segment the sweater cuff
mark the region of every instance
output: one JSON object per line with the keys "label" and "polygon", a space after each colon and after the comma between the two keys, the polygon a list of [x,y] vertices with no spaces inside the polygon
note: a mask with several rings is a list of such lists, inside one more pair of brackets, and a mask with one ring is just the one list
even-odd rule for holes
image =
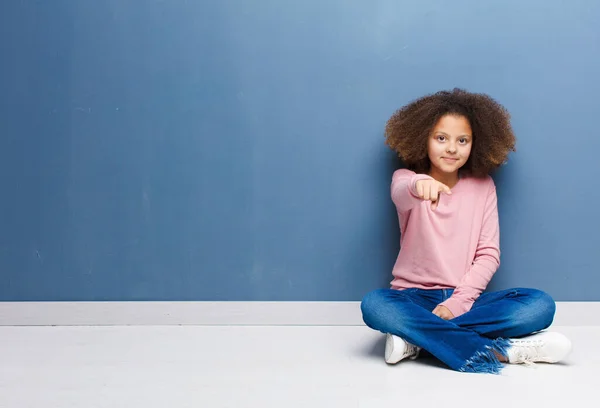
{"label": "sweater cuff", "polygon": [[469,311],[472,307],[472,303],[465,303],[455,298],[451,297],[445,301],[439,304],[449,309],[452,314],[453,314],[455,318]]}

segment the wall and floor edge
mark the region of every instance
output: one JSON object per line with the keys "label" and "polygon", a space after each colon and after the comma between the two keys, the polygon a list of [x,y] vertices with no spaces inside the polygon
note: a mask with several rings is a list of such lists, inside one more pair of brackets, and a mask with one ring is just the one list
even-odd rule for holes
{"label": "wall and floor edge", "polygon": [[[364,325],[360,311],[360,302],[354,301],[345,302],[329,301],[320,302],[314,301],[275,301],[271,302],[253,301],[226,301],[220,302],[202,301],[162,302],[152,301],[108,302],[87,302],[0,302],[0,326],[16,326],[139,325],[316,325],[349,326]],[[600,302],[577,301],[573,302],[559,301],[553,326],[600,326]]]}

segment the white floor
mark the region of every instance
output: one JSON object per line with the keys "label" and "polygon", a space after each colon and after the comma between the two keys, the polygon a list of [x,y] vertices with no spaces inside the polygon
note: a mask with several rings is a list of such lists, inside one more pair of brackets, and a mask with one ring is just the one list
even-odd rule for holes
{"label": "white floor", "polygon": [[570,404],[574,406],[594,406],[600,386],[597,376],[600,365],[600,327],[552,327],[572,337],[574,349],[568,361],[560,365],[508,366],[501,375],[467,374],[452,372],[431,357],[389,366],[383,362],[383,335],[362,326],[119,326],[113,327],[0,327],[0,408],[24,407],[193,407],[197,408],[230,407],[352,407],[462,407],[466,406],[495,407],[518,406],[543,407],[547,403]]}

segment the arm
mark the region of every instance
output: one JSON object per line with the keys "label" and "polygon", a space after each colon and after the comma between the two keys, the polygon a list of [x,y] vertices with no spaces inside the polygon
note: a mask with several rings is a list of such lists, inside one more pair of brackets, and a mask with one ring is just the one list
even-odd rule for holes
{"label": "arm", "polygon": [[403,169],[399,169],[394,172],[391,185],[391,197],[399,212],[404,212],[409,210],[417,204],[424,200],[418,197],[416,189],[416,181],[427,179],[432,179],[431,177],[423,174],[417,174],[409,170]]}
{"label": "arm", "polygon": [[451,297],[441,304],[449,309],[455,317],[465,313],[471,309],[473,303],[485,289],[500,265],[499,232],[499,224],[496,189],[492,182],[486,201],[483,218],[483,222],[474,259],[470,269],[464,276]]}

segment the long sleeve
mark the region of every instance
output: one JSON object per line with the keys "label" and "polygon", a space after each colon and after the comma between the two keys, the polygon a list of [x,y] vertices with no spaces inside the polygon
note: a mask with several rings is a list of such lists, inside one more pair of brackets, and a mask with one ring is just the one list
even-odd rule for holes
{"label": "long sleeve", "polygon": [[391,194],[392,200],[399,212],[403,212],[407,211],[417,204],[423,200],[418,197],[416,189],[416,181],[427,179],[432,179],[430,176],[422,174],[417,174],[412,171],[405,169],[399,169],[394,172],[391,185]]}
{"label": "long sleeve", "polygon": [[473,262],[470,268],[461,280],[451,297],[441,304],[445,306],[453,313],[455,317],[465,313],[471,309],[473,303],[485,289],[500,265],[500,254],[499,241],[500,239],[496,189],[492,181],[486,201],[484,212],[482,225]]}

